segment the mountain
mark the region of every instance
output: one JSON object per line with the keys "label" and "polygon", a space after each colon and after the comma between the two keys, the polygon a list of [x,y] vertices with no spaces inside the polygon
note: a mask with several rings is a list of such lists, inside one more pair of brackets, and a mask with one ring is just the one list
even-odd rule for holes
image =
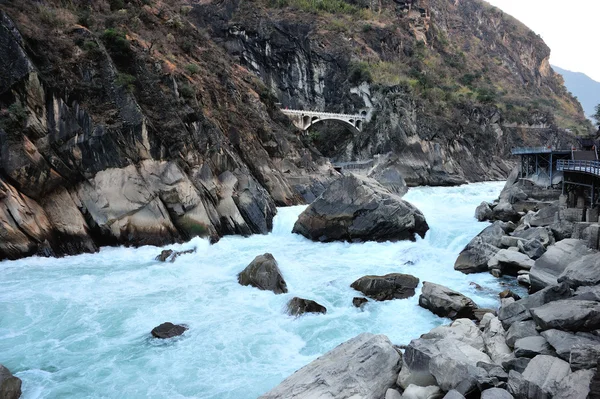
{"label": "mountain", "polygon": [[594,80],[583,73],[569,71],[553,65],[553,69],[563,77],[565,85],[572,94],[577,97],[583,108],[586,116],[591,117],[591,115],[595,114],[595,108],[600,102],[600,83]]}
{"label": "mountain", "polygon": [[[580,107],[548,64],[550,50],[538,36],[508,15],[480,0],[248,0],[110,0],[78,2],[55,0],[0,0],[0,259],[37,254],[60,255],[95,251],[101,245],[162,245],[200,235],[217,241],[222,235],[266,233],[271,229],[276,207],[310,202],[338,175],[326,158],[339,161],[366,160],[385,155],[385,176],[401,174],[409,185],[443,185],[504,178],[515,163],[507,156],[514,145],[560,145],[573,139],[565,129],[581,133],[591,128]],[[364,114],[368,117],[361,131],[322,121],[303,136],[278,107]]]}

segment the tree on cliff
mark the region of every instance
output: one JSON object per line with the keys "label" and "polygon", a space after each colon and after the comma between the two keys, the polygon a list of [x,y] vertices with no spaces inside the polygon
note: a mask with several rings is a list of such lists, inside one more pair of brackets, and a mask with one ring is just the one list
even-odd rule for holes
{"label": "tree on cliff", "polygon": [[595,114],[591,117],[596,120],[596,124],[599,128],[600,126],[600,104],[598,104],[595,108]]}

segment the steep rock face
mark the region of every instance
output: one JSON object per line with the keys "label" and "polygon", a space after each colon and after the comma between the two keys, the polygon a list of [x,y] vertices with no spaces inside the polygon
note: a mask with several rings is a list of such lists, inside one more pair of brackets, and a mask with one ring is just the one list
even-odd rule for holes
{"label": "steep rock face", "polygon": [[[0,9],[0,259],[12,259],[32,254],[59,255],[93,251],[102,245],[159,245],[184,240],[198,235],[215,240],[226,234],[268,233],[278,205],[289,205],[309,201],[318,196],[336,173],[317,152],[303,145],[265,92],[265,87],[246,71],[238,67],[196,28],[180,19],[178,3],[157,8],[129,4],[127,10],[113,12],[102,3],[61,8],[61,2],[9,2]],[[88,15],[87,27],[76,24],[77,16]],[[174,36],[185,37],[185,43],[174,43]]]}
{"label": "steep rock face", "polygon": [[207,1],[192,11],[192,18],[197,25],[206,27],[238,61],[261,78],[284,107],[338,112],[366,114],[367,121],[362,132],[352,131],[324,122],[311,127],[311,137],[324,154],[340,161],[372,159],[374,155],[392,152],[399,160],[397,167],[409,185],[424,184],[439,185],[470,181],[505,178],[511,167],[511,161],[505,159],[513,145],[541,144],[558,145],[569,143],[569,136],[557,128],[576,124],[583,131],[588,129],[580,105],[568,93],[548,63],[550,51],[540,38],[517,21],[482,1],[451,1],[442,0],[398,2],[340,1],[336,7],[312,5],[293,0],[245,2],[228,0],[219,2]]}

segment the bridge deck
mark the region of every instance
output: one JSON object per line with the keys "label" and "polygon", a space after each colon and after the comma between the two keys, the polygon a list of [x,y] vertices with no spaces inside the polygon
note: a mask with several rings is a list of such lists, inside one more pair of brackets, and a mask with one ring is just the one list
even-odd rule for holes
{"label": "bridge deck", "polygon": [[589,174],[600,177],[600,161],[578,160],[557,160],[557,170],[562,171],[575,172]]}
{"label": "bridge deck", "polygon": [[365,120],[366,116],[359,114],[351,114],[331,113],[315,111],[283,109],[282,109],[280,110],[285,114],[301,115],[316,116],[331,118],[339,118],[358,119]]}
{"label": "bridge deck", "polygon": [[511,155],[519,155],[538,154],[542,153],[543,154],[551,154],[549,153],[558,154],[570,154],[572,150],[570,149],[557,149],[550,147],[516,147],[511,150]]}

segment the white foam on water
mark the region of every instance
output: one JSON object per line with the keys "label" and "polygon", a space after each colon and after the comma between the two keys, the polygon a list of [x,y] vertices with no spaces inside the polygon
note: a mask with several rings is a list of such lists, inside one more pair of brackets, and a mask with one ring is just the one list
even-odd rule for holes
{"label": "white foam on water", "polygon": [[[362,311],[352,306],[352,297],[361,295],[349,287],[352,282],[363,275],[397,272],[412,274],[424,281],[436,282],[465,293],[482,306],[497,306],[497,292],[503,289],[499,280],[486,273],[467,276],[453,270],[453,264],[460,250],[486,225],[473,218],[475,207],[482,201],[496,198],[504,183],[480,183],[450,188],[412,188],[405,198],[423,211],[431,228],[426,237],[415,242],[381,243],[315,243],[290,232],[303,206],[279,208],[272,234],[247,237],[226,237],[213,246],[201,239],[167,247],[179,249],[197,248],[196,253],[181,256],[173,264],[154,261],[161,248],[104,248],[99,253],[68,257],[61,259],[32,258],[0,262],[0,361],[23,380],[23,398],[198,398],[227,399],[254,398],[274,387],[291,373],[342,342],[366,331],[386,334],[395,344],[405,344],[436,326],[448,322],[418,306],[418,293],[410,299],[368,303]],[[271,252],[277,260],[288,285],[289,293],[280,295],[237,284],[237,275],[256,255]],[[297,318],[285,315],[285,304],[294,296],[312,299],[327,307],[327,315],[307,315]],[[183,336],[165,341],[152,339],[149,333],[152,328],[166,321],[187,324],[190,328]],[[484,290],[476,290],[470,281],[481,285]]]}

